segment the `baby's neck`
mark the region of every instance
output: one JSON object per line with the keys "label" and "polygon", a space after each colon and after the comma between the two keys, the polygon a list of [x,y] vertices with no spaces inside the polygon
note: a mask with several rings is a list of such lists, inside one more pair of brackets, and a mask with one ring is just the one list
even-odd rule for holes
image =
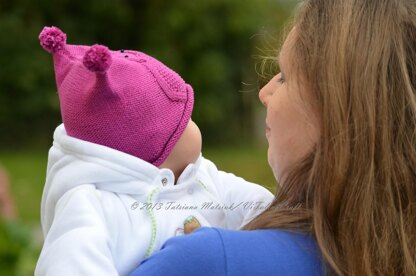
{"label": "baby's neck", "polygon": [[176,185],[178,180],[180,176],[183,172],[185,170],[186,166],[185,167],[177,169],[176,170],[172,169],[175,178],[174,185]]}

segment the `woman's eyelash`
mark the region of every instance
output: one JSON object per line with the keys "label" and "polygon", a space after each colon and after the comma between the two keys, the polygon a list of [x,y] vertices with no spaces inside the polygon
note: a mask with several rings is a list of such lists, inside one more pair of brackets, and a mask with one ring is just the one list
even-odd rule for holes
{"label": "woman's eyelash", "polygon": [[283,75],[282,75],[278,78],[277,82],[281,83],[282,85],[285,81],[285,79]]}

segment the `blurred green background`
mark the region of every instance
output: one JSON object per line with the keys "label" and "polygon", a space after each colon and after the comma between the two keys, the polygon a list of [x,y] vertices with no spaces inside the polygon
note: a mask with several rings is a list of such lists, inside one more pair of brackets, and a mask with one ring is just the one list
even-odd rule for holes
{"label": "blurred green background", "polygon": [[[133,49],[145,52],[155,57],[179,73],[195,89],[195,103],[193,119],[199,126],[203,134],[203,154],[217,164],[220,169],[232,172],[254,182],[260,183],[274,192],[276,184],[267,163],[267,146],[264,137],[264,110],[258,102],[257,94],[260,88],[276,70],[275,64],[265,64],[263,56],[275,56],[280,43],[280,32],[297,1],[289,0],[176,0],[172,1],[152,0],[118,0],[114,1],[100,0],[69,1],[23,0],[8,1],[0,0],[0,126],[0,167],[4,168],[10,180],[10,192],[16,206],[16,218],[0,221],[0,275],[32,275],[43,239],[40,229],[39,213],[46,168],[47,152],[52,142],[53,130],[61,121],[51,56],[39,46],[38,36],[44,25],[57,26],[67,33],[68,43],[89,45],[97,43],[106,45],[112,49]],[[264,64],[267,72],[259,74]]]}

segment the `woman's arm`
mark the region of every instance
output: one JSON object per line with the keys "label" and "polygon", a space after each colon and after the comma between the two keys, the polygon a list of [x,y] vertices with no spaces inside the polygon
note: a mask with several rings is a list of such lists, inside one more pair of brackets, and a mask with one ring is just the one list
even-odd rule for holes
{"label": "woman's arm", "polygon": [[140,265],[130,276],[138,276],[142,275],[149,276],[155,275],[186,276],[226,275],[226,258],[221,237],[215,228],[201,227],[189,235],[175,237],[168,240],[163,246],[160,251],[143,261]]}

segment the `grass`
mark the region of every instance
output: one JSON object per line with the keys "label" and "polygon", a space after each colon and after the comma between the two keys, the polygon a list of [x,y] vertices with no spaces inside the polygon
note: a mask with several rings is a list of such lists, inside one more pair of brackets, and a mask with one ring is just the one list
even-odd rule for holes
{"label": "grass", "polygon": [[47,155],[47,150],[43,151],[35,151],[6,152],[0,153],[0,163],[6,170],[9,176],[11,192],[14,200],[20,221],[30,224],[34,224],[39,223],[40,215],[40,202],[46,175]]}
{"label": "grass", "polygon": [[[0,250],[2,258],[0,261],[0,275],[13,275],[20,276],[33,275],[34,270],[38,256],[39,256],[42,239],[40,227],[40,202],[46,173],[47,151],[32,151],[6,152],[0,152],[0,165],[5,168],[9,177],[11,193],[15,203],[18,215],[18,221],[2,226],[9,230],[3,240],[8,249]],[[11,248],[15,248],[14,252]]]}

